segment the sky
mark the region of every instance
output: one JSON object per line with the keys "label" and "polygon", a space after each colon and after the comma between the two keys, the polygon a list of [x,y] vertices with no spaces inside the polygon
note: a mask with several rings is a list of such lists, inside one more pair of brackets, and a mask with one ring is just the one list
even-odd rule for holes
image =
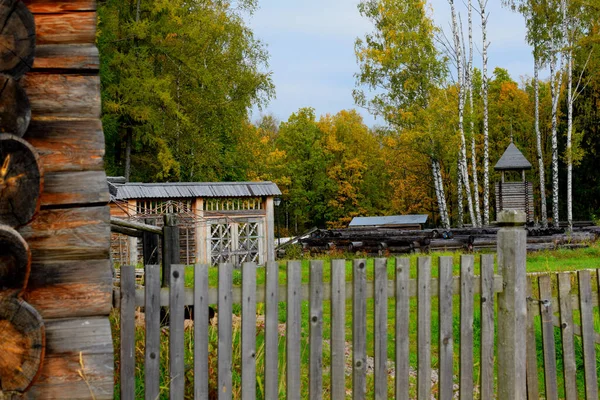
{"label": "sky", "polygon": [[[359,70],[354,53],[355,40],[373,30],[370,22],[359,14],[357,7],[359,0],[259,0],[259,9],[246,20],[255,36],[265,44],[270,56],[269,67],[277,95],[262,111],[253,109],[252,119],[257,120],[261,114],[271,114],[281,121],[287,120],[290,115],[303,107],[314,107],[317,116],[336,113],[344,109],[358,109],[368,126],[385,125],[381,118],[376,119],[365,110],[355,107],[351,91],[356,88],[354,75]],[[514,80],[520,82],[522,76],[532,75],[533,61],[530,48],[525,41],[526,31],[523,16],[501,7],[500,0],[488,0],[487,9],[489,13],[488,26],[488,38],[491,43],[488,49],[488,76],[498,66],[507,69]],[[450,37],[450,7],[447,0],[429,0],[435,24],[446,32],[446,36]],[[481,68],[481,22],[479,14],[473,12],[474,66]],[[465,31],[467,27],[467,14],[465,2],[458,0],[455,5],[461,16]],[[477,0],[472,0],[476,10],[478,4]]]}

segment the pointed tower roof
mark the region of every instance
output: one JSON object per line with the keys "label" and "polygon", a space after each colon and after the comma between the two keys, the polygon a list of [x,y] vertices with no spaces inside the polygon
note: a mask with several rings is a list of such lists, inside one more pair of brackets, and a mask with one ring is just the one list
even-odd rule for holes
{"label": "pointed tower roof", "polygon": [[528,170],[532,168],[531,164],[524,156],[518,148],[511,142],[507,148],[502,156],[497,163],[494,168],[496,170]]}

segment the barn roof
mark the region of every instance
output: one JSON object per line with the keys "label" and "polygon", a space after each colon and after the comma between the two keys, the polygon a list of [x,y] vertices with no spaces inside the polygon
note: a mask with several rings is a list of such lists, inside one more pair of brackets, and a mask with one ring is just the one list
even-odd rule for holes
{"label": "barn roof", "polygon": [[282,194],[276,184],[268,181],[264,182],[201,182],[179,183],[117,183],[109,179],[109,186],[112,186],[111,191],[115,199],[119,200],[153,198],[167,199],[176,198],[195,198],[200,197],[205,198],[228,197],[252,197],[279,196]]}
{"label": "barn roof", "polygon": [[532,168],[531,164],[524,156],[518,148],[511,142],[507,148],[504,153],[495,166],[495,170],[528,170]]}
{"label": "barn roof", "polygon": [[428,216],[427,214],[415,214],[413,215],[403,215],[387,216],[365,217],[357,217],[353,218],[349,225],[350,227],[371,226],[400,225],[409,225],[422,224],[426,223]]}

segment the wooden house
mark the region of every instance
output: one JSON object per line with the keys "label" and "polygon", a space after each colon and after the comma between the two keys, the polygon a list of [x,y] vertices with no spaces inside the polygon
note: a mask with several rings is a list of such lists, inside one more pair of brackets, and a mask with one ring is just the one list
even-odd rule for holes
{"label": "wooden house", "polygon": [[354,217],[348,226],[351,228],[393,228],[407,230],[421,230],[423,226],[427,221],[429,215],[423,214],[415,214],[413,215],[378,216],[372,217]]}
{"label": "wooden house", "polygon": [[[222,182],[164,183],[126,183],[121,179],[109,178],[111,197],[111,216],[161,225],[164,214],[173,213],[177,215],[180,241],[180,260],[181,264],[205,263],[214,265],[224,261],[239,265],[246,261],[254,261],[261,264],[275,259],[274,248],[274,198],[281,195],[279,188],[273,182]],[[141,259],[141,245],[136,238],[117,237],[113,241],[113,260],[120,263],[134,263]]]}
{"label": "wooden house", "polygon": [[503,210],[511,209],[523,211],[526,214],[528,223],[534,223],[534,217],[533,188],[532,182],[527,181],[525,175],[525,170],[530,170],[532,166],[515,145],[511,142],[495,166],[495,170],[501,171],[501,181],[495,183],[496,205],[496,214]]}
{"label": "wooden house", "polygon": [[109,195],[103,163],[104,138],[100,116],[101,107],[98,51],[96,47],[96,0],[7,0],[0,3],[0,12],[3,21],[0,69],[3,88],[0,111],[0,352],[0,398],[51,399],[112,399],[114,391],[114,371],[113,344],[108,316],[112,305],[112,271],[110,261],[110,232]]}

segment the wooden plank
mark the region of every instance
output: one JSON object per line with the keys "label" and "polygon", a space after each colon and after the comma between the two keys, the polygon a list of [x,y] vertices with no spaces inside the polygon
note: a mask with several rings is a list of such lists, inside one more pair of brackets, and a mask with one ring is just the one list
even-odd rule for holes
{"label": "wooden plank", "polygon": [[289,261],[287,264],[287,295],[286,338],[286,348],[287,352],[286,361],[286,382],[287,400],[301,400],[301,374],[300,370],[301,360],[301,349],[300,345],[301,341],[301,295],[300,291],[301,285],[301,277],[302,269],[300,261]]}
{"label": "wooden plank", "polygon": [[104,171],[87,171],[85,172],[77,172],[49,173],[44,176],[44,189],[41,195],[41,206],[44,208],[52,208],[68,206],[75,207],[83,205],[96,204],[107,204],[110,199],[106,178]]}
{"label": "wooden plank", "polygon": [[120,324],[120,398],[124,400],[135,400],[135,270],[134,266],[121,266],[121,283],[120,287],[121,293]]}
{"label": "wooden plank", "polygon": [[453,398],[453,299],[452,288],[453,260],[452,256],[439,257],[439,352],[439,400],[449,400]]}
{"label": "wooden plank", "polygon": [[23,1],[31,12],[35,14],[48,13],[60,13],[68,11],[96,11],[96,0],[23,0]]}
{"label": "wooden plank", "polygon": [[105,153],[105,141],[101,121],[97,119],[57,120],[37,119],[33,118],[24,138],[35,147],[39,155],[40,162],[45,174],[60,172],[95,171],[104,171],[103,157]]}
{"label": "wooden plank", "polygon": [[232,305],[231,298],[233,265],[228,263],[219,263],[219,294],[218,309],[219,313],[218,318],[218,340],[219,344],[218,351],[218,400],[232,400]]}
{"label": "wooden plank", "polygon": [[25,299],[37,310],[44,319],[108,315],[112,307],[112,294],[113,290],[111,265],[108,259],[96,260],[66,261],[45,262],[37,261],[32,263],[31,270],[25,295]]}
{"label": "wooden plank", "polygon": [[257,265],[253,262],[245,262],[242,266],[242,294],[244,300],[242,304],[242,319],[241,323],[242,327],[241,340],[241,387],[242,391],[241,396],[242,400],[254,400],[256,397],[256,273]]}
{"label": "wooden plank", "polygon": [[[114,371],[113,346],[110,323],[107,317],[91,317],[93,318],[45,320],[46,334],[46,354],[40,374],[34,384],[25,395],[24,399],[88,399],[92,397],[98,399],[112,399],[114,387],[113,369]],[[80,372],[85,376],[85,380],[81,377]]]}
{"label": "wooden plank", "polygon": [[208,265],[204,264],[196,264],[194,271],[194,369],[194,399],[208,399],[208,387],[209,383],[208,364],[208,320],[209,316],[208,309],[209,305],[208,300]]}
{"label": "wooden plank", "polygon": [[395,282],[396,286],[395,308],[396,312],[395,321],[395,344],[396,348],[395,373],[395,399],[409,399],[409,375],[410,371],[409,360],[409,282],[410,258],[395,258],[396,268]]}
{"label": "wooden plank", "polygon": [[355,259],[353,262],[353,309],[352,321],[353,337],[353,366],[352,397],[354,400],[365,399],[366,393],[366,314],[366,291],[367,287],[366,280],[366,261],[363,259]]}
{"label": "wooden plank", "polygon": [[571,273],[558,273],[558,288],[559,300],[562,343],[563,363],[563,374],[565,386],[564,388],[565,398],[568,400],[576,400],[578,396],[576,377],[577,370],[576,369],[575,352],[574,347],[573,314],[571,304]]}
{"label": "wooden plank", "polygon": [[331,286],[332,298],[330,303],[331,311],[331,392],[331,400],[345,400],[345,333],[346,311],[345,278],[345,260],[340,260],[332,260],[331,265]]}
{"label": "wooden plank", "polygon": [[461,270],[460,274],[461,280],[460,309],[460,363],[460,399],[473,399],[473,340],[474,336],[473,329],[474,301],[473,289],[474,259],[473,255],[461,255],[460,266]]}
{"label": "wooden plank", "polygon": [[33,220],[27,225],[18,229],[19,232],[28,243],[32,252],[32,262],[42,262],[80,260],[109,259],[110,240],[109,207],[104,205],[99,207],[90,207],[48,210],[41,210]]}
{"label": "wooden plank", "polygon": [[552,295],[551,281],[549,275],[543,275],[538,278],[538,282],[540,294],[540,308],[542,316],[542,334],[544,361],[545,393],[546,399],[551,400],[558,399],[557,377],[556,358],[556,349],[554,337],[554,328],[552,318],[554,314],[552,304],[549,299],[551,299]]}
{"label": "wooden plank", "polygon": [[430,285],[431,281],[431,257],[419,257],[417,268],[418,295],[417,316],[418,320],[417,337],[418,365],[417,388],[417,398],[420,400],[431,400],[431,295],[431,289]]}
{"label": "wooden plank", "polygon": [[593,318],[591,298],[591,276],[590,271],[584,270],[579,270],[578,275],[582,334],[583,348],[584,373],[585,379],[585,391],[587,399],[598,399],[598,385],[596,373],[596,359],[595,346],[593,337],[594,333]]}
{"label": "wooden plank", "polygon": [[535,315],[534,311],[536,308],[539,313],[539,308],[533,298],[533,287],[535,283],[535,277],[529,275],[526,287],[526,294],[528,299],[527,304],[526,337],[526,374],[527,394],[529,399],[535,399],[539,398],[539,385],[538,378],[537,355],[536,335],[535,330],[535,323],[534,321]]}
{"label": "wooden plank", "polygon": [[494,337],[495,333],[494,298],[495,296],[493,288],[494,270],[494,254],[481,255],[480,263],[481,267],[481,301],[480,305],[481,309],[481,344],[480,348],[481,380],[480,391],[482,399],[490,399],[494,397]]}
{"label": "wooden plank", "polygon": [[99,53],[97,47],[92,43],[87,44],[49,44],[36,46],[35,55],[32,72],[45,72],[65,70],[70,71],[75,71],[82,70],[87,72],[99,71]]}
{"label": "wooden plank", "polygon": [[184,305],[183,298],[185,266],[178,264],[173,264],[171,267],[170,290],[169,319],[169,375],[170,399],[181,399],[184,395],[185,372],[184,359]]}
{"label": "wooden plank", "polygon": [[96,12],[92,11],[84,11],[75,13],[71,12],[49,14],[34,14],[34,18],[36,27],[36,44],[40,45],[51,44],[91,44],[95,43],[96,33]]}
{"label": "wooden plank", "polygon": [[160,265],[146,265],[144,277],[145,297],[145,339],[144,384],[144,392],[146,400],[154,400],[158,398],[160,393],[160,311],[159,294],[160,296]]}
{"label": "wooden plank", "polygon": [[269,261],[266,265],[266,282],[265,305],[265,399],[272,399],[274,400],[279,398],[278,376],[278,304],[279,300],[278,291],[278,279],[279,267],[277,261]]}
{"label": "wooden plank", "polygon": [[21,79],[21,83],[27,94],[31,104],[32,118],[50,117],[57,118],[99,118],[101,109],[100,88],[99,76],[93,75],[28,73]]}
{"label": "wooden plank", "polygon": [[375,287],[374,310],[374,399],[387,399],[387,322],[388,324],[387,311],[388,306],[387,297],[387,258],[378,258],[373,261],[375,265],[374,270],[375,279],[374,286]]}
{"label": "wooden plank", "polygon": [[314,260],[310,262],[310,290],[309,311],[310,309],[309,340],[309,398],[317,400],[322,398],[323,394],[322,359],[323,325],[323,302],[322,298],[323,286],[323,261],[319,260]]}

